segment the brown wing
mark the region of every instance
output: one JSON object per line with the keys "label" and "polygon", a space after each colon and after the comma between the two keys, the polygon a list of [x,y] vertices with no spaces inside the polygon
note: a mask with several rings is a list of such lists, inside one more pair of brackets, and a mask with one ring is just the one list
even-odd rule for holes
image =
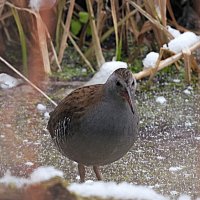
{"label": "brown wing", "polygon": [[101,98],[103,89],[102,85],[98,84],[100,85],[95,85],[83,87],[77,89],[71,93],[60,102],[53,112],[50,113],[50,117],[47,128],[49,131],[53,139],[56,137],[61,137],[65,136],[65,139],[69,134],[70,136],[70,130],[71,122],[72,119],[81,117],[88,108],[93,105]]}

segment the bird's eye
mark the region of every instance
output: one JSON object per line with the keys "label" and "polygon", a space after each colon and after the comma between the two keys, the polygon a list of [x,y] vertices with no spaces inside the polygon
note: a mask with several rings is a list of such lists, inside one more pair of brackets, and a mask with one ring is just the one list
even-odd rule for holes
{"label": "bird's eye", "polygon": [[135,81],[133,79],[132,86],[135,86]]}
{"label": "bird's eye", "polygon": [[123,85],[118,81],[117,80],[116,85],[121,87]]}

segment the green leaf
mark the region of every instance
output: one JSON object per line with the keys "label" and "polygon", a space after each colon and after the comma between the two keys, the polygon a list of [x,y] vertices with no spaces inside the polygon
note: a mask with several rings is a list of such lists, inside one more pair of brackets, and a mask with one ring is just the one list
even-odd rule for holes
{"label": "green leaf", "polygon": [[79,31],[80,33],[81,28],[81,24],[78,20],[72,19],[71,22],[70,28],[72,33],[75,35],[78,35]]}
{"label": "green leaf", "polygon": [[79,20],[81,23],[86,24],[87,23],[89,18],[89,14],[86,12],[81,11],[80,13],[79,11]]}
{"label": "green leaf", "polygon": [[91,36],[92,35],[92,31],[90,26],[87,26],[86,32],[87,36]]}

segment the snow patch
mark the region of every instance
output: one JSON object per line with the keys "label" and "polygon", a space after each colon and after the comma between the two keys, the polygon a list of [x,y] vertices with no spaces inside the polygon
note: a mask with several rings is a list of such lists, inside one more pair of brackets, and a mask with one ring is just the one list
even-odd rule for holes
{"label": "snow patch", "polygon": [[119,61],[110,61],[105,63],[101,66],[99,71],[93,76],[91,80],[86,83],[85,85],[104,84],[107,80],[110,75],[116,70],[120,68],[128,68],[127,63]]}
{"label": "snow patch", "polygon": [[37,103],[37,108],[38,110],[43,112],[46,111],[46,106],[40,103],[38,105]]}
{"label": "snow patch", "polygon": [[47,119],[51,118],[50,117],[49,112],[45,112],[44,114],[44,118]]}
{"label": "snow patch", "polygon": [[169,26],[167,26],[167,30],[171,33],[171,35],[175,38],[181,35],[180,31],[177,30]]}
{"label": "snow patch", "polygon": [[191,197],[189,195],[183,194],[179,196],[178,200],[191,200]]}
{"label": "snow patch", "polygon": [[173,79],[173,82],[176,83],[180,83],[180,79]]}
{"label": "snow patch", "polygon": [[37,11],[45,9],[50,9],[56,2],[56,0],[30,0],[29,2],[29,6],[32,10]]}
{"label": "snow patch", "polygon": [[54,168],[55,167],[49,166],[47,167],[43,166],[41,167],[39,167],[35,170],[33,172],[30,176],[29,178],[16,177],[11,175],[10,171],[7,171],[3,177],[1,178],[0,179],[0,183],[7,185],[11,185],[13,184],[17,187],[21,187],[28,184],[38,183],[44,181],[45,181],[57,176],[62,177],[63,177],[63,172]]}
{"label": "snow patch", "polygon": [[147,54],[145,58],[144,58],[142,62],[143,62],[144,68],[145,69],[153,67],[155,67],[155,65],[158,59],[159,55],[160,54],[155,52],[151,52]]}
{"label": "snow patch", "polygon": [[80,184],[76,183],[72,183],[68,188],[71,192],[74,192],[82,196],[87,197],[93,196],[98,197],[104,198],[125,199],[149,200],[165,200],[169,199],[157,193],[152,189],[142,186],[133,185],[125,182],[117,184],[118,183],[112,182],[94,182],[92,183],[86,183]]}
{"label": "snow patch", "polygon": [[1,73],[0,76],[0,86],[2,89],[6,89],[15,87],[24,82],[20,79],[17,79],[5,73]]}
{"label": "snow patch", "polygon": [[29,162],[29,161],[24,164],[28,166],[33,166],[35,164],[33,162]]}
{"label": "snow patch", "polygon": [[189,95],[191,94],[191,91],[189,89],[185,89],[183,92],[184,94]]}
{"label": "snow patch", "polygon": [[184,33],[180,35],[174,39],[169,42],[168,45],[169,50],[174,52],[177,53],[181,52],[182,50],[186,49],[195,44],[195,43],[200,41],[200,37],[195,34],[196,33],[190,32],[184,32]]}
{"label": "snow patch", "polygon": [[158,96],[157,98],[156,96],[156,102],[161,104],[165,104],[167,102],[166,98],[162,96]]}
{"label": "snow patch", "polygon": [[58,170],[51,166],[45,167],[46,166],[42,166],[40,167],[33,171],[33,172],[30,176],[31,183],[35,183],[45,181],[57,176],[62,177],[63,177],[63,172],[59,170]]}
{"label": "snow patch", "polygon": [[183,166],[177,166],[173,167],[170,167],[169,170],[171,172],[175,172],[179,171],[183,169]]}

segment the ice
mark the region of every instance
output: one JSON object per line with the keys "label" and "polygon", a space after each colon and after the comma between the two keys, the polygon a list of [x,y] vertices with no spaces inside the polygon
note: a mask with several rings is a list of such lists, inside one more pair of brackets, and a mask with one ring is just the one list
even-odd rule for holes
{"label": "ice", "polygon": [[156,102],[161,104],[165,104],[167,101],[165,97],[163,96],[160,96],[156,97]]}
{"label": "ice", "polygon": [[169,42],[168,45],[169,50],[174,51],[172,52],[178,53],[185,49],[186,49],[195,44],[195,43],[200,41],[200,37],[195,34],[196,33],[190,32],[184,32],[184,33],[180,35],[174,39]]}
{"label": "ice", "polygon": [[145,69],[153,67],[155,67],[156,62],[159,56],[159,53],[153,52],[149,52],[151,53],[148,53],[144,59],[143,58],[143,62],[142,60]]}
{"label": "ice", "polygon": [[43,112],[46,111],[46,106],[40,103],[38,105],[37,103],[37,108],[38,110]]}
{"label": "ice", "polygon": [[85,183],[81,184],[76,183],[72,183],[68,188],[71,192],[74,192],[82,196],[87,197],[93,196],[97,197],[106,198],[123,199],[152,200],[167,200],[168,198],[161,195],[157,193],[152,189],[142,186],[133,185],[129,183],[124,182],[118,184],[114,182],[102,182],[98,181],[100,182]]}
{"label": "ice", "polygon": [[21,79],[17,79],[5,73],[1,73],[0,76],[0,86],[2,89],[6,89],[15,87],[23,82]]}
{"label": "ice", "polygon": [[103,84],[105,83],[108,78],[113,72],[119,68],[127,68],[127,63],[119,61],[109,61],[111,62],[107,62],[102,65],[99,71],[95,74],[91,80],[86,83],[86,85]]}

